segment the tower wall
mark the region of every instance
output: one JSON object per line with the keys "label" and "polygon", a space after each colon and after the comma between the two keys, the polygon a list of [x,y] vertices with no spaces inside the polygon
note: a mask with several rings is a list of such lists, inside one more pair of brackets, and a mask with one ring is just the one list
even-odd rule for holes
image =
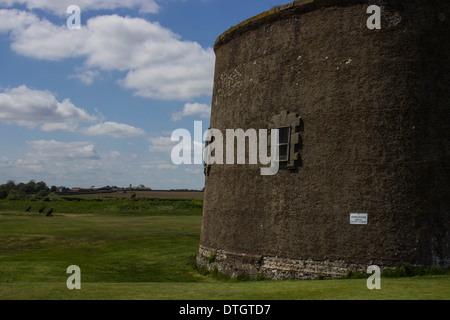
{"label": "tower wall", "polygon": [[[449,4],[445,1],[412,1],[402,5],[400,1],[383,1],[381,30],[369,30],[366,25],[368,1],[315,1],[295,1],[254,17],[231,29],[218,38],[215,45],[216,63],[211,122],[211,126],[225,133],[226,129],[267,129],[272,118],[298,114],[301,119],[298,126],[299,140],[295,147],[299,157],[296,170],[282,169],[274,176],[261,176],[260,165],[212,165],[206,178],[203,219],[198,264],[234,275],[241,273],[253,275],[262,274],[270,278],[310,278],[320,274],[331,277],[345,274],[349,269],[365,271],[372,264],[387,268],[406,264],[450,266],[449,236],[450,120],[450,43],[448,39],[450,20]],[[351,213],[367,213],[367,225],[354,225],[349,222]]]}

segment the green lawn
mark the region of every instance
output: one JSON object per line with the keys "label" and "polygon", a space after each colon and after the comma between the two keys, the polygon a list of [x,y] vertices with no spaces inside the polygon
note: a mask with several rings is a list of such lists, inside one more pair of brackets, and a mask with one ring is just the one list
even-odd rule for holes
{"label": "green lawn", "polygon": [[41,208],[45,208],[44,214],[48,210],[53,207],[56,213],[96,214],[113,215],[151,215],[178,215],[201,215],[202,209],[202,200],[198,199],[160,199],[142,198],[137,201],[133,201],[125,198],[93,198],[66,196],[68,197],[58,197],[60,201],[30,201],[24,200],[16,201],[0,200],[0,212],[24,212],[27,207],[32,206],[32,212],[37,213]]}
{"label": "green lawn", "polygon": [[[48,218],[35,212],[27,213],[0,207],[0,300],[13,299],[134,299],[157,300],[181,299],[194,300],[221,299],[233,300],[276,299],[421,299],[450,299],[450,276],[437,276],[382,279],[382,290],[367,290],[365,279],[300,281],[252,281],[220,280],[208,275],[203,275],[194,268],[194,260],[198,249],[201,224],[201,214],[190,206],[181,209],[179,204],[173,204],[182,213],[156,215],[152,206],[146,212],[138,203],[137,214],[116,211],[108,214],[103,210],[98,213],[81,213],[81,209],[72,209],[72,212],[56,211],[54,217]],[[68,290],[65,283],[70,275],[65,272],[69,265],[78,265],[81,269],[81,290]]]}
{"label": "green lawn", "polygon": [[197,281],[199,277],[190,263],[198,248],[201,216],[120,216],[65,214],[47,218],[43,216],[18,214],[0,214],[0,283],[11,282],[65,282],[67,278],[66,270],[69,265],[77,265],[81,268],[84,282],[190,282]]}
{"label": "green lawn", "polygon": [[80,290],[68,290],[64,283],[37,282],[29,283],[24,282],[9,284],[0,283],[0,299],[21,299],[80,300],[208,300],[448,300],[450,296],[450,276],[429,276],[427,277],[397,278],[382,279],[381,290],[368,290],[363,279],[349,280],[281,281],[221,282],[161,282],[139,283],[98,283],[82,282]]}

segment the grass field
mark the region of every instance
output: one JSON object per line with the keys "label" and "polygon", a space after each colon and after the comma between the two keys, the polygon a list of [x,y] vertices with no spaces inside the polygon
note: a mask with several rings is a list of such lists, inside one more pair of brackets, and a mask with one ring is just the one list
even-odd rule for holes
{"label": "grass field", "polygon": [[33,212],[37,213],[40,209],[45,207],[44,214],[52,207],[56,213],[63,214],[90,214],[113,215],[119,215],[134,216],[142,214],[147,216],[152,215],[164,216],[185,215],[201,215],[202,209],[202,200],[198,199],[164,199],[142,198],[137,201],[119,197],[107,198],[103,197],[97,198],[90,196],[69,196],[65,197],[60,197],[60,201],[35,201],[37,202],[23,200],[19,201],[0,200],[0,212],[24,212],[27,207],[31,206]]}
{"label": "grass field", "polygon": [[[346,300],[369,299],[441,299],[450,300],[450,275],[402,278],[382,278],[382,290],[367,290],[366,279],[297,281],[238,281],[234,279],[220,279],[195,270],[195,256],[198,249],[201,224],[201,207],[197,200],[171,201],[138,201],[111,199],[99,201],[57,201],[50,203],[55,209],[54,217],[48,218],[35,212],[25,213],[23,208],[29,203],[18,201],[0,201],[0,300],[65,299],[102,300],[106,299],[185,300],[252,300],[333,299]],[[70,275],[65,272],[70,265],[78,265],[81,270],[81,290],[68,290],[65,283]],[[33,205],[35,211],[41,203]]]}

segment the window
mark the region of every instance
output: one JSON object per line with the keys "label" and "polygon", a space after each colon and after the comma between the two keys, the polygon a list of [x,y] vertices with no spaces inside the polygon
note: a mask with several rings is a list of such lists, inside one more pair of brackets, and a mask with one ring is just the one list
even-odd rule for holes
{"label": "window", "polygon": [[290,126],[288,127],[284,127],[278,128],[279,130],[279,162],[288,162],[289,160],[290,148],[290,142],[291,128]]}
{"label": "window", "polygon": [[278,145],[279,159],[279,168],[294,171],[301,165],[300,151],[302,148],[302,142],[300,134],[300,131],[303,131],[303,126],[301,118],[298,114],[287,111],[284,111],[279,114],[273,115],[268,125],[268,129],[278,129],[279,133]]}

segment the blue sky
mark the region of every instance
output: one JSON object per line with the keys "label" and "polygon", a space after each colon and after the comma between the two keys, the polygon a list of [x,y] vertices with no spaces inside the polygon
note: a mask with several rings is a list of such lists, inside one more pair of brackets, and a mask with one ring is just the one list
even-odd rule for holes
{"label": "blue sky", "polygon": [[[204,185],[203,167],[199,165],[174,165],[171,160],[171,134],[175,129],[184,128],[193,133],[195,121],[203,121],[203,130],[208,129],[215,57],[212,47],[217,37],[229,28],[248,18],[289,1],[263,0],[100,0],[0,0],[0,184],[12,179],[17,182],[44,181],[53,186],[82,187],[112,185],[123,186],[143,184],[154,189],[188,188],[201,189]],[[78,5],[81,10],[81,30],[69,30],[65,24],[69,15],[66,11],[69,5]]]}

